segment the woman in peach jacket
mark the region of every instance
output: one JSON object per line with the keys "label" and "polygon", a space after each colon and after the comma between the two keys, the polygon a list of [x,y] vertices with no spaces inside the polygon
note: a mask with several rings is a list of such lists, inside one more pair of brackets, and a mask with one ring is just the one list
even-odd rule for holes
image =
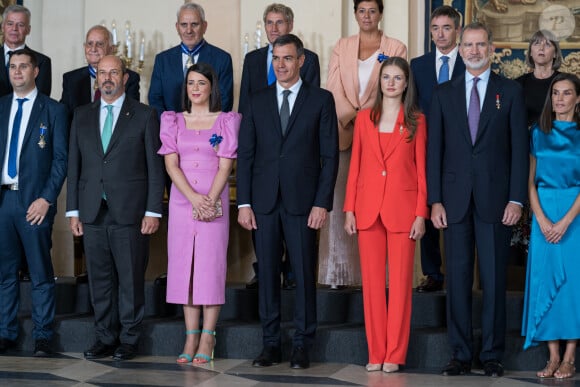
{"label": "woman in peach jacket", "polygon": [[[340,207],[344,202],[346,180],[350,161],[354,122],[357,112],[362,109],[371,107],[376,98],[380,64],[385,58],[392,56],[406,57],[407,51],[406,46],[398,40],[385,36],[379,28],[379,23],[382,18],[383,0],[354,0],[354,12],[359,28],[359,34],[340,39],[335,46],[329,65],[329,73],[326,86],[332,93],[335,100],[339,127],[339,141],[340,153],[339,170],[334,195],[334,203]],[[361,281],[357,242],[357,238],[349,238],[343,233],[344,215],[341,211],[331,211],[326,225],[321,231],[319,247],[319,269],[318,282],[335,287],[353,285],[360,285]]]}

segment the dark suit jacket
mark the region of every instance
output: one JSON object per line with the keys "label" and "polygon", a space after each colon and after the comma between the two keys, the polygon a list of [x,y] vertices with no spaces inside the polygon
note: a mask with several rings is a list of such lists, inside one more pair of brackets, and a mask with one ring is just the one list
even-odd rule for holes
{"label": "dark suit jacket", "polygon": [[[51,69],[51,62],[50,58],[36,51],[32,50],[36,57],[39,69],[39,73],[35,81],[36,86],[40,93],[50,97],[51,93],[52,76]],[[13,90],[8,77],[8,74],[4,60],[5,56],[4,46],[0,44],[0,96],[3,96],[12,93]],[[27,45],[26,48],[30,49]]]}
{"label": "dark suit jacket", "polygon": [[[22,206],[27,207],[36,199],[43,198],[53,204],[47,214],[47,220],[53,221],[56,210],[56,201],[67,173],[68,127],[68,123],[64,106],[39,92],[33,106],[22,144],[18,174],[19,188],[18,192]],[[8,130],[13,93],[0,98],[0,160],[4,160],[8,138]],[[38,144],[40,137],[40,128],[43,124],[46,128],[45,145],[42,149]],[[4,164],[0,163],[0,170]]]}
{"label": "dark suit jacket", "polygon": [[156,154],[161,145],[159,135],[159,121],[153,109],[126,96],[106,153],[102,148],[99,121],[100,101],[79,107],[75,111],[71,128],[69,148],[69,165],[67,183],[67,211],[78,210],[81,223],[93,223],[99,211],[103,192],[106,193],[109,212],[116,223],[128,225],[140,223],[146,211],[162,213],[162,199],[164,188],[164,173],[162,157]]}
{"label": "dark suit jacket", "polygon": [[[438,84],[436,72],[436,66],[435,62],[436,58],[436,53],[433,51],[411,60],[410,65],[413,76],[417,94],[419,106],[428,119],[428,116],[434,87]],[[451,77],[453,79],[465,73],[465,65],[460,55],[458,53]]]}
{"label": "dark suit jacket", "polygon": [[[267,58],[269,46],[266,46],[248,53],[244,59],[243,69],[240,88],[238,109],[239,113],[243,113],[244,104],[248,101],[249,95],[256,91],[264,88],[268,86],[267,71]],[[305,49],[305,60],[300,72],[301,79],[310,84],[315,86],[320,87],[320,69],[319,60],[317,54],[309,50]]]}
{"label": "dark suit jacket", "polygon": [[[472,196],[477,212],[484,222],[493,223],[500,222],[506,205],[510,200],[525,203],[527,196],[528,160],[528,133],[522,88],[516,82],[499,76],[491,72],[481,113],[476,143],[472,145],[468,124],[467,115],[465,85],[465,74],[440,85],[434,91],[428,123],[428,156],[427,160],[428,196],[428,204],[440,202],[444,205],[449,223],[459,222],[465,215],[470,205]],[[499,98],[499,108],[495,102]]]}
{"label": "dark suit jacket", "polygon": [[[165,111],[174,111],[179,112],[183,111],[182,106],[182,90],[184,82],[184,68],[182,62],[182,53],[181,48],[179,45],[156,55],[148,96],[149,105],[156,109],[159,117]],[[225,51],[206,42],[199,52],[198,62],[203,62],[211,65],[218,76],[221,99],[222,111],[231,111],[233,104],[233,69],[231,56]]]}
{"label": "dark suit jacket", "polygon": [[273,210],[278,202],[279,194],[283,205],[287,212],[293,215],[307,215],[313,206],[332,209],[334,188],[338,167],[338,132],[334,101],[330,92],[303,82],[292,110],[285,137],[282,135],[278,110],[275,84],[252,94],[242,120],[239,137],[237,167],[237,204],[251,204],[255,213],[266,214]]}
{"label": "dark suit jacket", "polygon": [[[63,74],[62,95],[60,102],[67,107],[71,122],[75,108],[79,106],[91,103],[91,81],[87,66],[82,67]],[[132,70],[128,70],[129,77],[125,89],[126,95],[138,101],[140,100],[140,75]]]}

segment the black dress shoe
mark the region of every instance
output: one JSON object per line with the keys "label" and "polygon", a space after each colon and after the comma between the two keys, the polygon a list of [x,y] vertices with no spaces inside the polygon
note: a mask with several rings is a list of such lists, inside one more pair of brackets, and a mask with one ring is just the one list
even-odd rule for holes
{"label": "black dress shoe", "polygon": [[95,344],[88,350],[84,351],[84,355],[85,359],[98,359],[103,358],[109,356],[113,354],[115,350],[116,345],[107,345],[98,340],[97,340]]}
{"label": "black dress shoe", "polygon": [[50,345],[49,340],[45,339],[39,339],[35,341],[35,345],[33,355],[33,357],[50,357],[55,354],[54,353]]}
{"label": "black dress shoe", "polygon": [[255,367],[267,367],[281,363],[281,351],[279,347],[264,347],[262,351],[258,357],[254,359],[252,365]]}
{"label": "black dress shoe", "polygon": [[296,288],[296,284],[295,280],[291,279],[284,279],[283,282],[283,289],[287,290],[291,290]]}
{"label": "black dress shoe", "polygon": [[495,360],[489,360],[484,362],[484,367],[483,365],[484,372],[486,376],[495,377],[499,377],[503,376],[504,372],[504,370],[503,366],[499,361]]}
{"label": "black dress shoe", "polygon": [[460,361],[456,359],[452,359],[442,370],[442,375],[447,376],[452,376],[463,375],[471,371],[471,364],[469,363]]}
{"label": "black dress shoe", "polygon": [[113,360],[118,361],[128,360],[133,359],[136,355],[136,346],[134,345],[122,343],[114,352],[113,356]]}
{"label": "black dress shoe", "polygon": [[441,291],[443,288],[443,281],[437,280],[430,276],[427,276],[416,289],[418,293],[419,292],[430,292]]}
{"label": "black dress shoe", "polygon": [[15,341],[3,338],[0,338],[0,354],[2,354],[6,352],[8,350],[15,347],[16,346],[16,342]]}
{"label": "black dress shoe", "polygon": [[294,369],[304,369],[309,368],[310,364],[308,352],[303,346],[296,346],[293,350],[291,357],[290,363],[290,367]]}
{"label": "black dress shoe", "polygon": [[245,285],[246,289],[257,289],[258,287],[258,280],[257,276],[255,276]]}

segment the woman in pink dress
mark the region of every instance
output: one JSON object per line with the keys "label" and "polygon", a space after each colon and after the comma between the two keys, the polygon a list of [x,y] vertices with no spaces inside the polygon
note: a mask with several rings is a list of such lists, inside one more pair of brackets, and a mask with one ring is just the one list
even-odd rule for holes
{"label": "woman in pink dress", "polygon": [[[160,134],[162,146],[158,153],[164,155],[166,168],[172,182],[169,204],[167,302],[183,305],[186,329],[186,339],[183,352],[177,359],[177,363],[209,363],[213,358],[213,350],[215,346],[215,329],[221,306],[225,301],[225,289],[229,227],[229,192],[227,181],[237,154],[237,140],[241,115],[231,112],[221,112],[219,89],[217,77],[210,65],[200,63],[190,67],[186,74],[183,92],[183,114],[170,111],[162,113]],[[203,324],[200,330],[200,318],[203,310]]]}

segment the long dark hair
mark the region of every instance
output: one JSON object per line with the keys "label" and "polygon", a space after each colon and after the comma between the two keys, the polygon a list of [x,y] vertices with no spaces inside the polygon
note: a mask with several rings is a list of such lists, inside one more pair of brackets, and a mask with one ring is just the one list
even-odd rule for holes
{"label": "long dark hair", "polygon": [[187,92],[187,80],[190,72],[195,72],[200,74],[209,80],[211,87],[211,91],[209,101],[209,112],[221,112],[221,100],[218,81],[218,77],[212,67],[208,64],[200,62],[189,67],[185,75],[182,90],[182,107],[183,111],[191,112],[191,102],[189,99]]}
{"label": "long dark hair", "polygon": [[[543,132],[548,133],[552,130],[553,121],[555,120],[555,114],[553,111],[552,95],[554,86],[557,82],[564,81],[570,81],[574,86],[576,97],[580,96],[580,80],[576,75],[568,73],[558,73],[551,82],[542,112],[538,120],[538,125]],[[577,103],[574,110],[574,120],[577,125],[577,129],[580,129],[580,115],[579,106]]]}
{"label": "long dark hair", "polygon": [[418,119],[420,114],[420,110],[417,106],[416,93],[412,74],[408,63],[404,58],[392,56],[383,61],[379,73],[379,81],[376,99],[371,111],[370,117],[374,124],[374,125],[378,127],[382,113],[382,107],[383,93],[381,87],[381,76],[383,69],[387,66],[392,65],[396,66],[402,70],[405,76],[407,86],[403,92],[402,99],[404,110],[404,123],[409,133],[407,140],[411,142],[416,132]]}

